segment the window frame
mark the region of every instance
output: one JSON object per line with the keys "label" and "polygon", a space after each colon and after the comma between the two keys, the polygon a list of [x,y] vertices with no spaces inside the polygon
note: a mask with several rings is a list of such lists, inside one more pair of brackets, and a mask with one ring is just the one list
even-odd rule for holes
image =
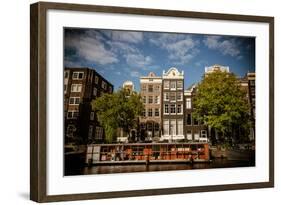
{"label": "window frame", "polygon": [[148,117],[153,117],[153,110],[154,109],[150,108],[148,110]]}
{"label": "window frame", "polygon": [[[170,112],[169,108],[169,104],[164,104],[164,114],[170,114],[170,113],[169,110]],[[166,112],[167,111],[169,112]]]}
{"label": "window frame", "polygon": [[[72,80],[83,80],[84,78],[84,72],[82,71],[74,71],[72,74]],[[79,75],[82,74],[82,76],[80,79]],[[75,77],[75,74],[77,74],[77,77]]]}
{"label": "window frame", "polygon": [[177,112],[176,108],[176,104],[170,104],[170,114],[174,114],[172,115],[176,114],[176,110]]}
{"label": "window frame", "polygon": [[[79,105],[81,101],[80,102],[80,97],[69,97],[69,105]],[[71,98],[72,99],[74,100],[72,104],[71,102]],[[77,99],[79,99],[78,102],[77,104]]]}
{"label": "window frame", "polygon": [[148,96],[148,104],[153,104],[153,96]]}
{"label": "window frame", "polygon": [[155,108],[154,111],[154,115],[155,117],[159,117],[160,115],[159,108]]}
{"label": "window frame", "polygon": [[[82,92],[83,84],[79,83],[77,83],[79,84],[75,83],[71,85],[71,92],[74,92],[72,93],[76,92],[77,93]],[[76,89],[73,88],[76,87]],[[77,89],[80,88],[82,89]]]}
{"label": "window frame", "polygon": [[191,98],[186,98],[186,109],[192,109],[192,102]]}

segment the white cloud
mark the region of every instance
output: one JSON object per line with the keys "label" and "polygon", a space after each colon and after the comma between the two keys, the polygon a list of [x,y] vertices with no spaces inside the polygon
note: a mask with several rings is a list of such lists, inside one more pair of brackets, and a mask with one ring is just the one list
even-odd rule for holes
{"label": "white cloud", "polygon": [[94,62],[103,65],[107,64],[116,63],[118,62],[118,59],[115,53],[114,53],[108,49],[106,49],[104,44],[102,42],[91,36],[87,35],[75,36],[75,35],[71,37],[66,37],[66,41],[65,42],[66,47],[73,48],[76,50],[78,56],[79,56],[86,61],[90,62]]}
{"label": "white cloud", "polygon": [[192,35],[180,34],[173,34],[175,35],[167,34],[160,34],[156,35],[154,34],[149,37],[151,37],[149,41],[153,44],[160,47],[160,48],[164,49],[169,53],[168,58],[173,61],[174,64],[185,64],[189,62],[192,59],[199,53],[199,49],[197,47],[199,44],[199,42],[194,40],[191,36]]}
{"label": "white cloud", "polygon": [[118,53],[118,52],[124,55],[124,54],[131,53],[139,53],[140,51],[135,47],[127,43],[122,42],[110,41],[108,42],[106,42],[110,45],[111,49],[114,53]]}
{"label": "white cloud", "polygon": [[219,36],[207,36],[203,41],[203,42],[207,47],[211,49],[215,49],[219,48],[219,40],[222,38]]}
{"label": "white cloud", "polygon": [[143,39],[143,33],[141,32],[122,31],[121,31],[113,31],[107,30],[102,32],[113,40],[116,41],[125,42],[134,43],[138,43],[142,41]]}
{"label": "white cloud", "polygon": [[222,37],[218,36],[207,36],[203,41],[203,42],[209,49],[216,50],[220,51],[223,55],[229,55],[233,57],[235,57],[239,56],[240,52],[240,51],[235,40],[233,39],[223,39]]}
{"label": "white cloud", "polygon": [[141,50],[136,47],[133,45],[126,42],[119,42],[113,41],[108,43],[111,47],[111,50],[115,53],[119,53],[125,60],[128,66],[135,68],[139,68],[145,70],[147,66],[151,66],[151,65],[153,61],[152,57],[148,55],[144,55]]}
{"label": "white cloud", "polygon": [[140,53],[130,53],[132,54],[127,54],[125,57],[126,61],[129,66],[134,67],[145,69],[145,67],[150,65],[152,62],[152,58],[149,56],[145,56]]}
{"label": "white cloud", "polygon": [[67,67],[83,67],[83,66],[80,62],[76,62],[70,59],[66,59],[65,61],[64,59],[64,66]]}

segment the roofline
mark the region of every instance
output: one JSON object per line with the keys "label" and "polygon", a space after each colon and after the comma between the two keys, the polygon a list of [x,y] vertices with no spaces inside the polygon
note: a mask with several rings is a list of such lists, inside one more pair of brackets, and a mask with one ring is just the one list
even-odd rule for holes
{"label": "roofline", "polygon": [[105,81],[109,84],[114,88],[114,85],[110,82],[102,75],[94,68],[86,67],[64,67],[64,70],[68,69],[72,70],[79,69],[83,70],[84,69],[91,70],[95,71],[98,75],[102,77],[104,81]]}

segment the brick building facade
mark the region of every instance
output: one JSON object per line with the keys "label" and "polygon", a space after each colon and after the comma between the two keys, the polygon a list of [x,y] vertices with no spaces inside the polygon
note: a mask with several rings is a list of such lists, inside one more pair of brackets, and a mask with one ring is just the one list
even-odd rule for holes
{"label": "brick building facade", "polygon": [[100,96],[104,93],[113,93],[113,85],[93,69],[87,68],[64,68],[64,115],[65,125],[64,129],[65,133],[65,143],[76,142],[84,144],[88,142],[103,141],[104,135],[103,128],[99,124],[96,116],[91,106],[91,102],[95,99]]}
{"label": "brick building facade", "polygon": [[197,141],[206,142],[208,138],[207,139],[208,133],[208,127],[195,119],[193,116],[193,111],[194,109],[193,104],[193,100],[197,89],[195,84],[191,86],[189,86],[191,87],[184,91],[185,107],[185,136],[187,141]]}
{"label": "brick building facade", "polygon": [[171,141],[178,140],[182,140],[185,138],[184,135],[184,96],[183,98],[184,91],[184,71],[179,72],[177,68],[171,67],[167,72],[163,71],[162,80],[163,78],[162,95],[162,120],[163,132],[160,140],[167,140]]}
{"label": "brick building facade", "polygon": [[161,125],[162,105],[161,107],[162,101],[162,78],[158,76],[157,76],[152,72],[151,72],[146,76],[140,77],[140,88],[141,86],[140,94],[142,98],[144,105],[144,109],[141,117],[140,118],[140,129],[141,135],[143,139],[141,140],[154,141],[159,141],[161,136]]}

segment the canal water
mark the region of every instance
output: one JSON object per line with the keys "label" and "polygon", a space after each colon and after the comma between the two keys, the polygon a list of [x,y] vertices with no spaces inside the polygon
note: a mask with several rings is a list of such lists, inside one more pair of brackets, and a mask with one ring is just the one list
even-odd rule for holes
{"label": "canal water", "polygon": [[122,173],[141,172],[150,172],[161,171],[184,170],[201,169],[220,168],[225,168],[242,167],[246,167],[255,166],[254,161],[247,161],[220,159],[215,159],[211,161],[213,162],[205,163],[183,164],[151,164],[147,166],[143,164],[131,165],[99,165],[88,167],[89,166],[78,167],[80,166],[65,169],[65,176],[75,175],[79,175],[102,174]]}

